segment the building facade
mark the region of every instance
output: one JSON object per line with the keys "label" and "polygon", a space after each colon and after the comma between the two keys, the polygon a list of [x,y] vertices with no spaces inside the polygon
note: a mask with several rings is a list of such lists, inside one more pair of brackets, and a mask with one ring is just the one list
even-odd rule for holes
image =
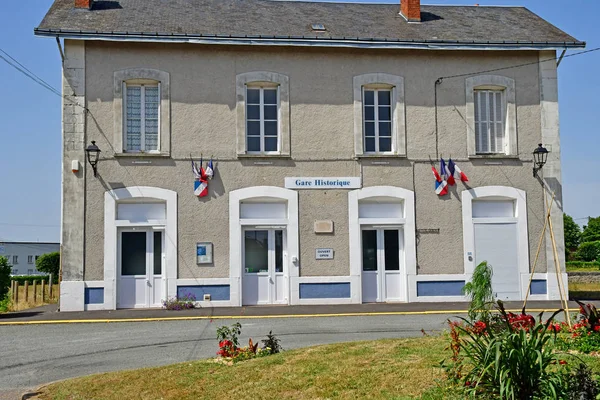
{"label": "building facade", "polygon": [[31,275],[46,274],[36,270],[36,260],[42,255],[49,253],[60,251],[60,243],[29,242],[0,242],[0,256],[6,257],[11,267],[11,275]]}
{"label": "building facade", "polygon": [[[557,89],[557,51],[586,46],[524,8],[420,6],[417,0],[395,5],[293,2],[189,0],[174,2],[122,0],[117,2],[56,0],[35,34],[57,38],[63,58],[63,193],[61,310],[160,307],[163,299],[191,294],[204,306],[443,301],[463,301],[462,288],[479,262],[488,261],[494,270],[493,287],[498,298],[516,300],[525,298],[532,277],[529,299],[558,299],[559,293],[551,241],[546,236],[532,276],[533,265],[547,211],[551,212],[564,283],[560,150]],[[436,194],[432,165],[439,171],[440,158],[451,159],[469,179],[448,185],[446,195]],[[541,143],[551,151],[538,179],[532,177],[532,151]],[[101,150],[96,176],[84,152],[92,139]],[[205,168],[212,158],[213,178],[196,180],[191,160]],[[542,184],[555,191],[555,202],[547,205]],[[161,18],[149,17],[147,9],[158,10]],[[209,194],[200,196],[206,182]]]}

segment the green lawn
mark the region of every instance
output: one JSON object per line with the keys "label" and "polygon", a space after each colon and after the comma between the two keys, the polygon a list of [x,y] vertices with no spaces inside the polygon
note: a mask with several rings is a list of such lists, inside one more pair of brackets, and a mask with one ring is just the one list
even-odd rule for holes
{"label": "green lawn", "polygon": [[[444,375],[439,362],[448,356],[447,346],[448,338],[441,336],[409,339],[395,339],[320,346],[284,352],[277,355],[241,362],[232,366],[224,365],[207,360],[177,364],[165,367],[101,374],[56,383],[42,389],[41,399],[95,399],[302,399],[404,399],[449,400],[457,398],[440,388]],[[600,372],[600,359],[596,357],[582,356],[596,372]]]}

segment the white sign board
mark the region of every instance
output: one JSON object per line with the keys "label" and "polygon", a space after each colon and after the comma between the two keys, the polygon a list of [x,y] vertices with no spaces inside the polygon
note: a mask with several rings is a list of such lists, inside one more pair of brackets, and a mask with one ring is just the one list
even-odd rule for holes
{"label": "white sign board", "polygon": [[357,189],[362,187],[361,177],[285,177],[285,188],[292,189]]}
{"label": "white sign board", "polygon": [[334,257],[334,252],[332,248],[319,248],[317,249],[316,250],[316,258],[317,260],[322,259],[333,259]]}

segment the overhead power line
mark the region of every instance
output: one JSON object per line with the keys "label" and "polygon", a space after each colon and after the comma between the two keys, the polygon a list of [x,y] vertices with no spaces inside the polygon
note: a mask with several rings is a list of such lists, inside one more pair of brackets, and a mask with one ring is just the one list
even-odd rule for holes
{"label": "overhead power line", "polygon": [[81,105],[77,102],[71,99],[67,96],[62,95],[60,91],[34,73],[4,50],[0,48],[0,52],[6,56],[0,55],[0,60],[2,60],[10,66],[18,71],[34,82],[41,86],[47,90],[61,98],[70,102],[75,105],[79,106],[83,108],[87,111],[87,108]]}
{"label": "overhead power line", "polygon": [[0,226],[15,226],[34,227],[60,227],[60,225],[54,225],[34,224],[26,224],[10,223],[0,222]]}
{"label": "overhead power line", "polygon": [[[539,64],[546,62],[552,61],[556,61],[558,57],[555,57],[543,60],[542,60],[505,67],[479,71],[469,73],[453,75],[441,77],[437,80],[440,82],[445,79],[449,79],[468,76],[477,75],[494,72],[510,69]],[[586,54],[598,51],[600,51],[600,47],[595,48],[566,55],[562,58],[567,58]]]}

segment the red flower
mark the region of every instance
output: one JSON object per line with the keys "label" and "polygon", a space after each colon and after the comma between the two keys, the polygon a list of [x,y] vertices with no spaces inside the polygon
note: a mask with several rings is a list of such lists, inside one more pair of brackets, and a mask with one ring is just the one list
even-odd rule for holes
{"label": "red flower", "polygon": [[568,363],[564,360],[560,360],[559,363],[561,365],[565,365]]}

